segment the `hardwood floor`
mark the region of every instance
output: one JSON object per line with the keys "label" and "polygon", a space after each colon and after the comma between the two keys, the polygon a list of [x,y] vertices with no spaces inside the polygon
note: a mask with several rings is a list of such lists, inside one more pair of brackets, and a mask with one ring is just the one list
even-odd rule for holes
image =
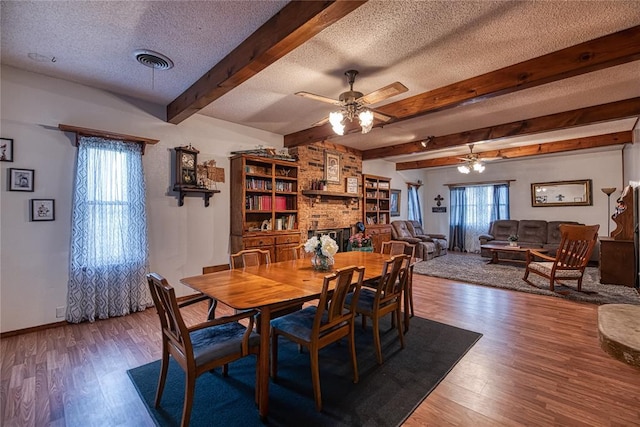
{"label": "hardwood floor", "polygon": [[[414,294],[416,315],[482,333],[479,341],[406,421],[405,426],[491,426],[502,425],[551,426],[640,426],[640,371],[610,357],[599,348],[597,336],[597,306],[550,297],[464,284],[418,275],[414,275]],[[91,323],[64,326],[7,338],[1,340],[1,425],[9,426],[153,426],[152,422],[127,375],[126,370],[160,358],[160,338],[158,321],[154,308],[128,316]],[[185,317],[190,324],[206,317],[206,303],[201,303],[185,309]]]}

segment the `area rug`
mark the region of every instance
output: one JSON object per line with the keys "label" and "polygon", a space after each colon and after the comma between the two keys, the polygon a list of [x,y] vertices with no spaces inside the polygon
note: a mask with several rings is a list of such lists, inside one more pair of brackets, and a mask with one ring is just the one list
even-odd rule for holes
{"label": "area rug", "polygon": [[487,264],[488,258],[483,258],[479,255],[463,254],[451,252],[446,255],[416,264],[414,268],[415,273],[437,277],[445,278],[468,283],[515,290],[525,292],[545,295],[549,295],[598,304],[613,303],[640,304],[640,296],[634,288],[618,285],[607,285],[599,283],[599,272],[597,267],[586,267],[582,285],[582,293],[576,290],[575,281],[568,281],[567,286],[555,285],[556,292],[549,291],[549,281],[535,274],[530,274],[529,279],[536,286],[531,286],[522,280],[525,269],[524,264],[504,262],[497,264]]}
{"label": "area rug", "polygon": [[[405,349],[401,350],[396,330],[389,330],[389,323],[382,323],[382,336],[384,364],[377,365],[374,352],[371,328],[361,329],[359,321],[356,330],[357,355],[360,379],[359,383],[353,384],[346,341],[331,345],[320,351],[320,374],[323,404],[323,412],[316,413],[312,387],[308,352],[299,353],[297,346],[284,339],[279,342],[278,381],[270,383],[268,426],[351,426],[355,425],[384,426],[399,426],[440,382],[482,335],[477,333],[425,319],[413,317],[405,339]],[[197,380],[190,426],[262,426],[254,401],[255,369],[255,357],[250,356],[229,365],[229,377],[223,378],[220,371],[203,374]],[[127,371],[153,420],[160,426],[180,425],[184,392],[184,373],[175,361],[170,365],[165,389],[160,408],[156,409],[153,404],[160,365],[160,360]]]}

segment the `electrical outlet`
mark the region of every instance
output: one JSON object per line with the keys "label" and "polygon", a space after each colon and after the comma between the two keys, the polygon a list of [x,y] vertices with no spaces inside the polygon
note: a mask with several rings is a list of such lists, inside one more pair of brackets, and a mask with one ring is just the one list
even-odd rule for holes
{"label": "electrical outlet", "polygon": [[65,307],[63,306],[59,306],[61,307],[56,307],[56,318],[61,318],[65,317]]}

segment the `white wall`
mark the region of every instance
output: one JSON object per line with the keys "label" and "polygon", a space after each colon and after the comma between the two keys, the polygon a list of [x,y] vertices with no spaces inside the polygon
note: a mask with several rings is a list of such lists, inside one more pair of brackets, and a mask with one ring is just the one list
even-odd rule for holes
{"label": "white wall", "polygon": [[[73,136],[56,129],[59,123],[151,138],[160,140],[159,144],[147,146],[143,160],[146,179],[150,253],[150,269],[165,276],[176,288],[179,296],[190,292],[177,281],[182,277],[200,274],[202,266],[228,263],[229,231],[229,151],[252,149],[258,145],[283,147],[282,136],[198,115],[194,115],[179,125],[172,125],[156,117],[164,117],[164,107],[132,101],[100,90],[7,67],[2,67],[0,85],[1,137],[14,139],[14,163],[1,162],[0,195],[0,331],[4,332],[41,325],[63,320],[55,316],[57,307],[65,306],[67,293],[72,187],[76,148],[72,145]],[[206,209],[202,197],[186,197],[184,206],[179,207],[175,195],[167,193],[171,186],[171,152],[173,147],[190,144],[200,150],[199,161],[215,159],[218,166],[225,169],[226,182],[218,187],[222,192],[214,196]],[[35,169],[35,192],[8,192],[7,168]],[[55,222],[29,222],[29,200],[33,198],[55,198]]]}
{"label": "white wall", "polygon": [[[481,174],[462,175],[453,167],[424,170],[425,195],[424,220],[425,230],[429,232],[448,234],[450,207],[449,189],[445,184],[460,183],[469,183],[486,181],[515,180],[510,186],[510,214],[513,219],[570,220],[588,224],[600,224],[600,236],[607,235],[607,218],[611,215],[615,199],[612,194],[611,208],[607,210],[607,196],[599,190],[604,187],[616,187],[620,189],[623,183],[622,164],[622,147],[613,151],[595,152],[562,156],[546,156],[528,160],[514,160],[507,162],[491,162],[486,164],[486,170]],[[531,183],[592,179],[592,206],[569,207],[531,207]],[[431,207],[436,205],[433,199],[440,193],[445,199],[442,206],[447,206],[447,213],[431,213]],[[615,228],[615,224],[611,221],[611,229]]]}

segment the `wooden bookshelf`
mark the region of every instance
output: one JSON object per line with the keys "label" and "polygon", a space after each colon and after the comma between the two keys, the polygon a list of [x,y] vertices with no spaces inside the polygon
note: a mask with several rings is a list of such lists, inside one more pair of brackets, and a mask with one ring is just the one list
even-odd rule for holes
{"label": "wooden bookshelf", "polygon": [[298,229],[298,177],[299,169],[297,163],[288,161],[250,155],[238,155],[231,158],[231,252],[235,253],[243,249],[259,248],[269,250],[273,262],[290,259],[291,248],[300,243],[300,233]]}

